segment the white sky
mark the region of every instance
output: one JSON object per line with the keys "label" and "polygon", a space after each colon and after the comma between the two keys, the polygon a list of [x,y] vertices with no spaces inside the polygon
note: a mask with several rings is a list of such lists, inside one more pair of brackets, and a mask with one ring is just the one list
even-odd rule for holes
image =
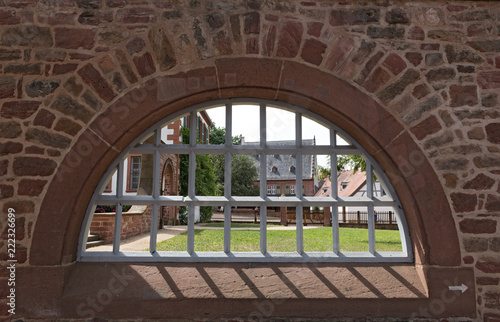
{"label": "white sky", "polygon": [[[261,139],[259,135],[260,129],[260,107],[252,105],[233,105],[233,127],[232,136],[242,134],[246,142],[257,142]],[[295,113],[276,108],[268,107],[266,112],[267,114],[267,141],[284,140],[295,140]],[[316,145],[330,145],[330,133],[328,129],[320,124],[307,118],[302,117],[302,133],[303,139],[311,139],[316,138]],[[205,110],[217,127],[225,127],[225,106]],[[326,156],[319,155],[318,158],[318,163],[323,166],[328,166]]]}

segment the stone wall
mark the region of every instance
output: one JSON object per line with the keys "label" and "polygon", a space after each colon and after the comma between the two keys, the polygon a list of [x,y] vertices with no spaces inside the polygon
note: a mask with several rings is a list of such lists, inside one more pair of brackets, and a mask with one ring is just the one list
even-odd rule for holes
{"label": "stone wall", "polygon": [[[249,1],[69,0],[0,0],[0,204],[5,215],[10,207],[16,210],[16,255],[19,277],[19,310],[24,317],[73,317],[70,305],[62,301],[69,271],[82,266],[75,262],[78,236],[88,202],[98,181],[113,159],[138,135],[159,119],[190,105],[211,99],[245,96],[282,100],[304,107],[338,124],[364,145],[387,172],[400,196],[408,218],[418,266],[430,271],[443,268],[473,272],[474,279],[469,286],[475,295],[474,314],[456,312],[435,310],[428,318],[465,316],[470,319],[500,320],[500,227],[500,111],[500,8],[495,1],[286,1]],[[358,315],[359,307],[338,311],[314,309],[304,301],[300,307],[304,316]],[[244,301],[232,308],[218,312],[226,317],[244,313]],[[6,260],[6,223],[2,219],[1,260]],[[52,283],[43,299],[32,290],[34,284],[45,288],[48,279]],[[6,296],[1,291],[0,315],[7,315]],[[7,283],[8,271],[2,266],[0,284]],[[439,274],[428,273],[429,290]],[[394,318],[406,315],[394,307]],[[108,313],[107,318],[121,318],[117,313]],[[207,302],[215,310],[221,302]],[[363,302],[367,309],[378,302]],[[74,298],[75,306],[86,297]],[[380,309],[371,315],[382,316]]]}

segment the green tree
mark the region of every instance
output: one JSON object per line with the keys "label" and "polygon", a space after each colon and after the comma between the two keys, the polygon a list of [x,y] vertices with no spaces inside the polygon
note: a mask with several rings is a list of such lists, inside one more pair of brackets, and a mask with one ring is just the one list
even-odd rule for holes
{"label": "green tree", "polygon": [[[358,155],[339,155],[337,158],[337,171],[343,171],[353,169],[353,173],[356,173],[358,171],[366,171],[366,161],[362,156]],[[331,168],[327,167],[317,166],[317,173],[316,177],[321,180],[323,180],[331,175]],[[328,155],[328,162],[330,162],[330,158]]]}
{"label": "green tree", "polygon": [[[195,194],[203,196],[215,195],[216,190],[216,186],[214,168],[209,155],[196,155]],[[188,196],[189,165],[189,155],[181,154],[180,157],[180,167],[179,190],[179,194],[183,196]],[[201,219],[202,222],[210,222],[213,211],[212,207],[205,206],[207,207],[200,207]],[[181,128],[182,142],[184,144],[189,144],[189,128]],[[185,224],[186,216],[186,210],[184,206],[179,210],[180,216],[180,221]]]}
{"label": "green tree", "polygon": [[[254,184],[258,176],[258,171],[250,158],[245,155],[235,155],[232,159],[232,166],[231,173],[232,179],[231,190],[231,194],[235,196],[255,196],[259,195],[259,187]],[[225,163],[225,155],[211,155],[210,158],[214,168],[216,188],[216,195],[223,195],[224,193]],[[224,128],[213,125],[210,129],[210,144],[225,144],[225,137],[226,133]],[[243,136],[241,134],[232,137],[232,145],[239,145]]]}
{"label": "green tree", "polygon": [[232,159],[232,167],[231,171],[232,175],[231,184],[231,194],[234,196],[258,196],[260,191],[258,186],[254,184],[258,176],[258,171],[250,157],[246,155],[235,155]]}

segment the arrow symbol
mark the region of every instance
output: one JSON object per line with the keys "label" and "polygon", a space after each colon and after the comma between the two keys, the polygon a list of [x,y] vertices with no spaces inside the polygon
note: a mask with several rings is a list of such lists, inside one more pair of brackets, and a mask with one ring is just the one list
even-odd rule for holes
{"label": "arrow symbol", "polygon": [[449,286],[449,290],[454,291],[461,291],[461,293],[464,293],[468,288],[467,286],[462,283],[462,285],[458,286]]}

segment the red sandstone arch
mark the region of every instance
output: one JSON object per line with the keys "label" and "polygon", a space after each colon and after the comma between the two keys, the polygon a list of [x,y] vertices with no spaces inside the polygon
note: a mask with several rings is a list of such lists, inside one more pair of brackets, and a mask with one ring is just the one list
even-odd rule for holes
{"label": "red sandstone arch", "polygon": [[458,266],[460,262],[460,248],[455,225],[448,202],[437,176],[428,161],[402,125],[385,109],[373,99],[352,85],[332,75],[302,64],[274,59],[235,58],[215,60],[215,65],[150,80],[133,89],[110,105],[80,136],[59,167],[46,195],[35,227],[30,256],[30,265],[57,265],[72,262],[76,259],[78,237],[88,203],[98,182],[111,163],[130,142],[155,122],[175,112],[191,105],[219,98],[240,97],[252,97],[268,99],[276,99],[303,107],[331,121],[344,129],[372,155],[386,172],[398,194],[404,208],[410,229],[417,264],[426,264],[444,266]]}

